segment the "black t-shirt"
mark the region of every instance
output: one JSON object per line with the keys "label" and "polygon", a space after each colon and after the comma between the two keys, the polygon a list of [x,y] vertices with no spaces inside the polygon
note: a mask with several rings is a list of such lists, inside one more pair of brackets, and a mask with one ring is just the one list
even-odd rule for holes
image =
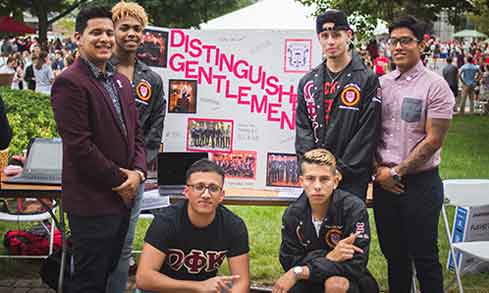
{"label": "black t-shirt", "polygon": [[187,211],[188,200],[186,200],[163,209],[156,215],[145,236],[145,241],[166,254],[166,258],[160,272],[174,279],[202,281],[214,277],[226,257],[233,257],[249,253],[248,234],[244,221],[222,205],[218,206],[214,220],[210,225],[204,228],[198,228],[192,225],[189,219]]}
{"label": "black t-shirt", "polygon": [[344,73],[348,71],[350,66],[351,66],[352,62],[351,61],[341,72],[335,73],[330,72],[326,65],[323,68],[324,83],[323,86],[323,99],[325,115],[325,124],[327,128],[332,117],[334,114],[334,110],[337,99],[337,97],[341,92],[345,85],[343,81]]}

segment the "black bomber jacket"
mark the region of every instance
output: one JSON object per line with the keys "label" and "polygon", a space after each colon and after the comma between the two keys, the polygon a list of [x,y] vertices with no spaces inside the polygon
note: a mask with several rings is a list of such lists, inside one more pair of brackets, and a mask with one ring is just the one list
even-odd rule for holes
{"label": "black bomber jacket", "polygon": [[[367,266],[370,241],[370,231],[368,213],[364,202],[356,196],[337,188],[332,195],[326,216],[320,228],[318,237],[312,221],[311,208],[307,197],[304,193],[285,210],[282,220],[282,239],[279,256],[280,262],[286,272],[294,266],[308,266],[310,271],[309,281],[315,283],[322,283],[331,276],[342,276],[357,282],[368,275]],[[353,245],[362,249],[363,253],[355,252],[352,259],[342,262],[329,261],[326,256],[336,245],[338,241],[351,235],[353,233],[359,233]]]}
{"label": "black bomber jacket", "polygon": [[338,81],[338,86],[335,90],[329,125],[325,124],[325,105],[323,92],[325,83],[325,61],[308,73],[300,80],[298,88],[298,99],[296,109],[296,131],[295,148],[299,161],[307,150],[317,148],[326,148],[334,154],[337,160],[337,166],[343,177],[342,183],[346,184],[355,183],[365,184],[369,182],[372,174],[374,154],[380,136],[381,124],[381,101],[378,78],[375,73],[366,67],[358,54],[353,51],[351,64],[349,64]]}

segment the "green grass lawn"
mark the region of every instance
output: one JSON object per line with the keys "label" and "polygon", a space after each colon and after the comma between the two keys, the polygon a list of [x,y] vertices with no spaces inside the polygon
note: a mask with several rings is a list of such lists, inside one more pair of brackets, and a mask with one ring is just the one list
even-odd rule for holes
{"label": "green grass lawn", "polygon": [[[489,144],[487,140],[489,136],[489,116],[468,116],[462,117],[455,117],[443,150],[441,172],[443,179],[454,178],[489,178]],[[280,240],[281,217],[285,207],[266,207],[232,206],[231,209],[245,220],[249,232],[251,264],[251,278],[253,283],[266,284],[272,284],[283,273],[278,260],[278,252]],[[387,275],[386,264],[379,248],[372,212],[370,219],[372,231],[372,237],[369,262],[369,268],[380,284],[382,289],[387,289]],[[489,274],[465,275],[463,279],[466,292],[489,292]],[[454,274],[446,270],[446,264],[448,248],[442,221],[440,219],[439,228],[440,260],[444,269],[445,281],[446,283],[453,279]],[[19,260],[15,261],[0,261],[0,278],[7,276],[18,275],[18,272],[25,272],[25,268],[17,263],[26,262]],[[135,244],[135,249],[141,248],[145,232],[150,222],[143,220],[139,222]],[[13,224],[0,223],[0,231],[12,230]],[[36,262],[31,263],[32,271],[37,274]],[[456,292],[456,287],[452,286],[453,292]],[[453,208],[450,212],[453,217]],[[224,267],[223,272],[227,272]]]}

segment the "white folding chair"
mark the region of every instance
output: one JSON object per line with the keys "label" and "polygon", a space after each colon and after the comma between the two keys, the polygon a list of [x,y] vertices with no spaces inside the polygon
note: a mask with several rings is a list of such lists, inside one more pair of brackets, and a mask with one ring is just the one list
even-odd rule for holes
{"label": "white folding chair", "polygon": [[455,270],[456,278],[460,293],[463,293],[463,288],[461,278],[461,268],[456,256],[455,251],[461,252],[482,260],[489,261],[489,241],[459,242],[453,243],[447,216],[445,205],[459,206],[464,207],[475,207],[489,205],[489,179],[455,179],[451,180],[443,180],[444,185],[445,201],[442,207],[442,213],[449,244],[450,252],[452,257]]}
{"label": "white folding chair", "polygon": [[[40,222],[43,227],[48,232],[50,236],[49,243],[49,251],[48,255],[43,255],[39,256],[33,255],[22,256],[16,255],[0,255],[0,258],[26,258],[39,259],[46,258],[53,252],[54,238],[54,230],[56,226],[55,222],[50,213],[47,211],[42,213],[30,214],[15,214],[0,212],[0,221],[17,222]],[[50,227],[43,222],[47,220],[51,220],[51,224]],[[56,213],[56,208],[52,208],[52,213]],[[53,207],[57,203],[53,201]]]}
{"label": "white folding chair", "polygon": [[489,114],[488,110],[489,98],[489,92],[482,92],[481,90],[481,93],[479,97],[479,99],[474,101],[474,110],[475,112],[480,114],[481,115],[485,114]]}
{"label": "white folding chair", "polygon": [[411,293],[417,293],[416,273],[416,269],[414,263],[414,261],[412,261],[411,264],[413,273],[411,283],[412,281],[411,288]]}

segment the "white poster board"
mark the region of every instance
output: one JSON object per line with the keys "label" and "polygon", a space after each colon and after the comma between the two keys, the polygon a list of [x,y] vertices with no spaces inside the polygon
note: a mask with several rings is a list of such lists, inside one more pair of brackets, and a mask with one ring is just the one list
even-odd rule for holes
{"label": "white poster board", "polygon": [[[485,206],[481,207],[457,207],[455,212],[454,221],[452,228],[452,242],[455,243],[460,242],[481,241],[485,241],[489,240],[489,206]],[[461,269],[461,272],[474,272],[489,271],[489,262],[485,262],[464,253],[456,252],[456,257],[458,264]],[[454,269],[452,256],[449,252],[447,264],[447,268],[453,271]]]}
{"label": "white poster board", "polygon": [[162,76],[168,105],[163,137],[164,151],[204,151],[212,153],[211,158],[226,170],[226,187],[234,187],[264,189],[297,186],[297,169],[294,144],[295,136],[295,112],[298,81],[307,72],[321,62],[321,51],[314,31],[238,31],[234,30],[208,31],[169,29],[150,27],[145,31],[144,52],[138,56]]}

